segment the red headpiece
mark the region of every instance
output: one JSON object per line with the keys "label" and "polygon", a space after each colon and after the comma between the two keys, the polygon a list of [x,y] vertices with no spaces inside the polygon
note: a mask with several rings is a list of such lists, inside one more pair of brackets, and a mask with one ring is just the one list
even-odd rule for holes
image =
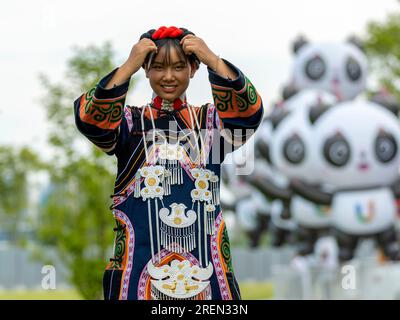
{"label": "red headpiece", "polygon": [[156,40],[166,38],[176,38],[182,35],[183,33],[184,32],[180,29],[174,26],[168,27],[168,28],[164,26],[161,27],[153,33],[152,38],[154,40]]}

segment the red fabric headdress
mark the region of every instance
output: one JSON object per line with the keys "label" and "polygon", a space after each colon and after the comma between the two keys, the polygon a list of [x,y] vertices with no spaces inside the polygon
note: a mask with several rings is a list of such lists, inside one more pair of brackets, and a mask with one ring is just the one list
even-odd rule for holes
{"label": "red fabric headdress", "polygon": [[168,28],[164,26],[161,27],[153,33],[152,38],[154,40],[156,40],[166,38],[176,38],[182,35],[183,33],[184,32],[180,29],[174,26],[168,27]]}

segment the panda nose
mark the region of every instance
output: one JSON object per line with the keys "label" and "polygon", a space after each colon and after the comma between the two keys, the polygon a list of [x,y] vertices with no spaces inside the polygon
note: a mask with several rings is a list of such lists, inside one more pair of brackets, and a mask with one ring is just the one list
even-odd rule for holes
{"label": "panda nose", "polygon": [[338,100],[342,100],[342,98],[340,88],[340,80],[338,76],[336,75],[332,78],[331,82],[332,90],[335,95],[338,99]]}
{"label": "panda nose", "polygon": [[361,150],[360,152],[360,156],[363,160],[364,159],[366,158],[366,154],[365,150]]}

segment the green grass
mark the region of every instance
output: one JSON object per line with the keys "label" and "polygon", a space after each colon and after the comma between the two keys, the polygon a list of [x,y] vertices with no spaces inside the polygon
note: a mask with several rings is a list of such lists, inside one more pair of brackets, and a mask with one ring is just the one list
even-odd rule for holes
{"label": "green grass", "polygon": [[[79,300],[83,298],[73,289],[69,290],[60,290],[55,290],[7,290],[0,290],[0,300]],[[243,300],[258,300],[273,299],[273,289],[272,284],[268,283],[244,282],[239,284]]]}
{"label": "green grass", "polygon": [[261,300],[272,299],[273,297],[273,286],[271,283],[265,282],[240,282],[239,285],[241,293],[242,299],[245,300]]}
{"label": "green grass", "polygon": [[80,295],[74,290],[27,290],[9,290],[7,291],[3,289],[0,293],[0,300],[78,300],[82,299]]}

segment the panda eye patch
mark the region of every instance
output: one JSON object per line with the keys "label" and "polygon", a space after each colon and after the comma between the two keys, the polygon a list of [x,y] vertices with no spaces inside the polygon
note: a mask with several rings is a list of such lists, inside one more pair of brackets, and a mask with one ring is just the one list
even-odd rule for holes
{"label": "panda eye patch", "polygon": [[305,155],[305,146],[303,142],[298,135],[293,135],[285,141],[283,148],[284,158],[288,161],[293,164],[297,164],[301,163],[304,159]]}
{"label": "panda eye patch", "polygon": [[314,81],[316,81],[322,78],[325,73],[326,69],[326,65],[323,59],[319,56],[315,56],[309,60],[308,61],[305,66],[305,72],[308,78],[309,78]]}
{"label": "panda eye patch", "polygon": [[335,135],[335,136],[326,140],[324,147],[324,155],[327,161],[331,164],[337,167],[344,166],[348,161],[350,157],[350,148],[348,143],[343,136],[339,135]]}
{"label": "panda eye patch", "polygon": [[380,132],[376,138],[375,143],[375,153],[377,157],[377,158],[380,162],[385,163],[390,162],[394,158],[397,153],[397,144],[395,138],[391,134],[383,132]]}
{"label": "panda eye patch", "polygon": [[350,57],[349,57],[346,62],[346,72],[349,79],[354,82],[360,79],[362,74],[361,68],[360,65],[354,58]]}

